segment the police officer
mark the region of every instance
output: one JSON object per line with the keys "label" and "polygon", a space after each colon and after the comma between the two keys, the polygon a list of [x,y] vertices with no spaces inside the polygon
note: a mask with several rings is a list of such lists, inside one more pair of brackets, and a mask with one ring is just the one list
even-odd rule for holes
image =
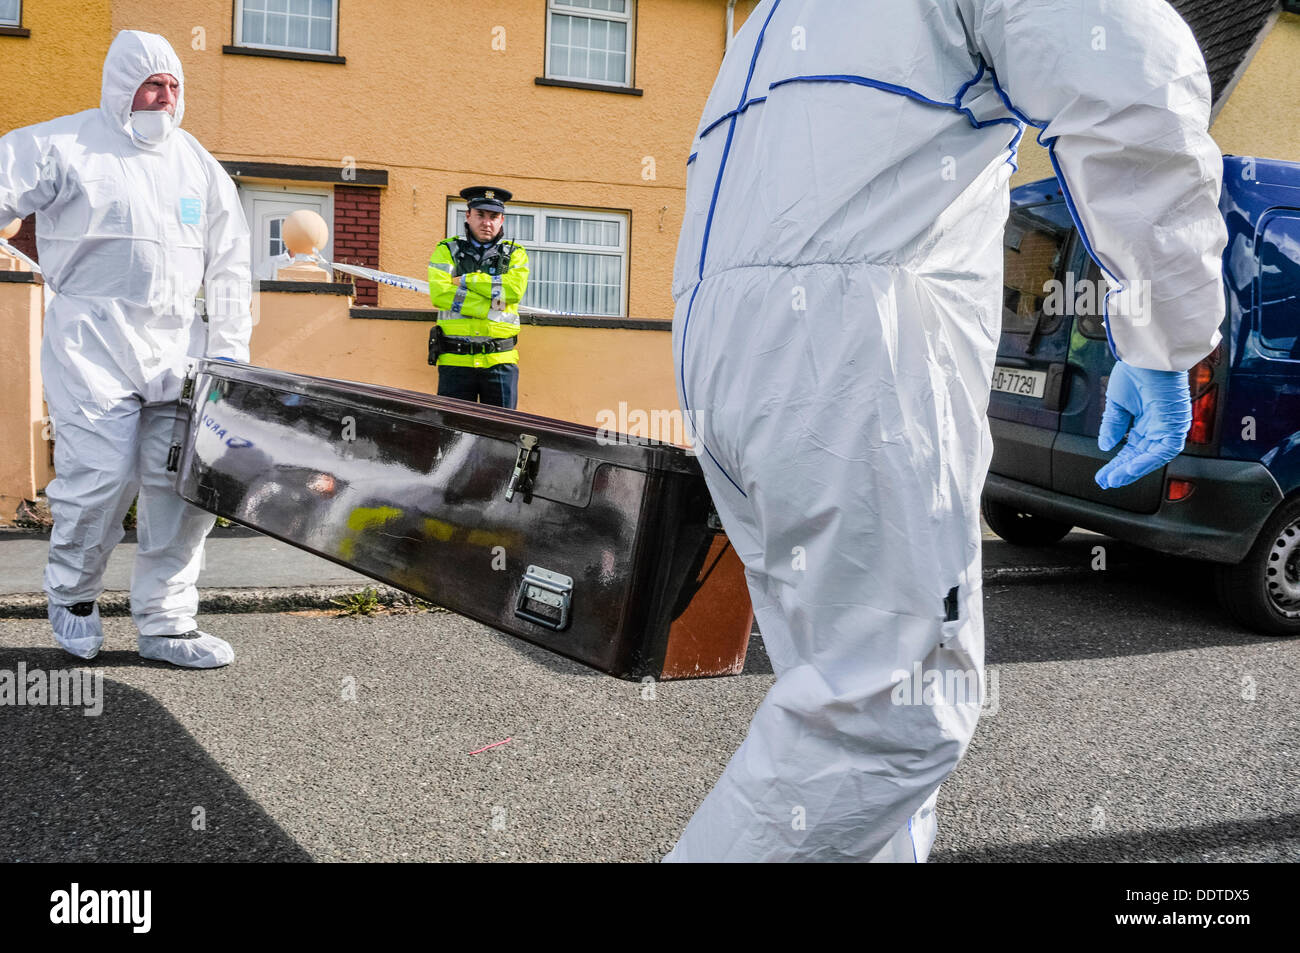
{"label": "police officer", "polygon": [[527,252],[521,245],[503,238],[505,204],[513,195],[504,189],[481,186],[464,189],[460,194],[468,203],[465,235],[448,237],[438,244],[430,259],[428,274],[432,304],[441,312],[431,333],[429,362],[438,366],[438,395],[515,409],[518,389],[518,304],[525,292],[529,273]]}

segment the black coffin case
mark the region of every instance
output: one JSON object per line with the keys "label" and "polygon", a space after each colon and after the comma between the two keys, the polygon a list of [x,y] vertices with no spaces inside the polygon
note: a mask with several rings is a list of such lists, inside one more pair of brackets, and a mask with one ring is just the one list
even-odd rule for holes
{"label": "black coffin case", "polygon": [[697,461],[680,447],[645,443],[569,422],[374,385],[311,377],[221,361],[201,361],[186,381],[182,401],[189,411],[178,427],[169,462],[180,495],[196,505],[499,629],[621,677],[675,678],[736,673],[742,668],[752,617],[740,561],[720,531]]}

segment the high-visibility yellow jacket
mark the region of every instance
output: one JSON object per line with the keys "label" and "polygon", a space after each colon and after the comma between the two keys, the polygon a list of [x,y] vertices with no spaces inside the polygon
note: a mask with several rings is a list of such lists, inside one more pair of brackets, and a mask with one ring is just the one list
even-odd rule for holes
{"label": "high-visibility yellow jacket", "polygon": [[[518,304],[525,292],[529,275],[528,254],[522,245],[502,238],[480,250],[464,236],[451,236],[440,242],[431,255],[428,272],[432,305],[440,311],[438,324],[445,336],[478,343],[517,336],[519,329]],[[497,353],[469,355],[444,353],[439,356],[437,364],[470,367],[485,367],[518,362],[517,348]]]}

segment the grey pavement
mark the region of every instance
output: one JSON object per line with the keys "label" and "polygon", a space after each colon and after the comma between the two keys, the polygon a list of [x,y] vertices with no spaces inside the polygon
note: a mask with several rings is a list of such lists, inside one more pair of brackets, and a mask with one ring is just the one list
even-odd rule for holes
{"label": "grey pavement", "polygon": [[[137,658],[129,619],[106,619],[102,715],[55,707],[0,707],[0,860],[479,860],[650,861],[666,852],[738,743],[773,676],[757,638],[742,676],[650,685],[613,679],[447,612],[334,619],[317,612],[209,616],[209,626],[236,644],[235,664],[212,672],[181,671]],[[996,706],[985,712],[966,758],[941,791],[934,861],[1300,861],[1300,731],[1293,690],[1300,675],[1300,641],[1256,638],[1227,625],[1200,584],[1177,565],[1169,571],[1098,574],[1089,582],[992,585],[986,595],[989,664],[997,674]],[[0,620],[0,670],[76,665],[52,647],[43,620]]]}
{"label": "grey pavement", "polygon": [[[247,530],[215,530],[207,542],[201,581],[202,587],[222,589],[245,587],[264,588],[347,585],[362,587],[370,582],[365,577],[326,560],[274,539]],[[0,595],[41,592],[44,566],[48,551],[48,538],[34,533],[0,532]],[[129,591],[131,570],[137,547],[132,533],[110,556],[105,582],[107,591]]]}
{"label": "grey pavement", "polygon": [[[279,541],[241,528],[216,529],[205,546],[204,566],[199,582],[201,590],[309,590],[320,587],[356,590],[376,585],[373,580],[322,558]],[[1133,547],[1083,531],[1076,531],[1055,546],[1034,548],[1012,547],[986,531],[984,549],[986,580],[996,580],[1007,576],[1060,578],[1068,574],[1089,573],[1096,544],[1107,547],[1109,565],[1120,565],[1142,556]],[[40,596],[49,539],[38,533],[0,530],[0,617],[16,614],[4,609],[19,602],[6,600],[5,596]],[[133,534],[112,552],[104,583],[107,593],[127,593],[136,549]],[[265,607],[254,603],[249,608]]]}
{"label": "grey pavement", "polygon": [[[755,634],[742,676],[651,684],[617,680],[451,613],[408,612],[344,619],[322,611],[209,613],[203,624],[235,644],[237,659],[228,669],[195,673],[139,659],[130,618],[108,617],[102,655],[84,666],[53,647],[45,620],[12,617],[0,600],[0,671],[89,669],[103,672],[103,711],[91,718],[75,707],[0,705],[0,860],[493,860],[647,861],[661,858],[720,773],[773,679],[760,636]],[[1300,639],[1266,639],[1238,630],[1218,611],[1204,565],[1145,554],[1091,534],[1075,534],[1053,548],[1020,551],[986,540],[986,609],[990,699],[966,758],[941,791],[934,861],[1300,861],[1300,717],[1293,702],[1300,673]],[[214,539],[208,566],[218,581],[314,585],[338,568],[269,540],[232,536]],[[40,570],[42,540],[0,538],[0,555],[16,543],[0,576]],[[1098,545],[1105,550],[1106,570],[1093,570]]]}

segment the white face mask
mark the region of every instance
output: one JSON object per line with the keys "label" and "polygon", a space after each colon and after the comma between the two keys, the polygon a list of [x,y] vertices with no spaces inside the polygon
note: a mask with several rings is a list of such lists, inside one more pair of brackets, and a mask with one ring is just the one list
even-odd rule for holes
{"label": "white face mask", "polygon": [[133,135],[142,142],[153,145],[161,144],[170,134],[174,127],[174,117],[165,110],[138,110],[130,113],[130,124]]}

